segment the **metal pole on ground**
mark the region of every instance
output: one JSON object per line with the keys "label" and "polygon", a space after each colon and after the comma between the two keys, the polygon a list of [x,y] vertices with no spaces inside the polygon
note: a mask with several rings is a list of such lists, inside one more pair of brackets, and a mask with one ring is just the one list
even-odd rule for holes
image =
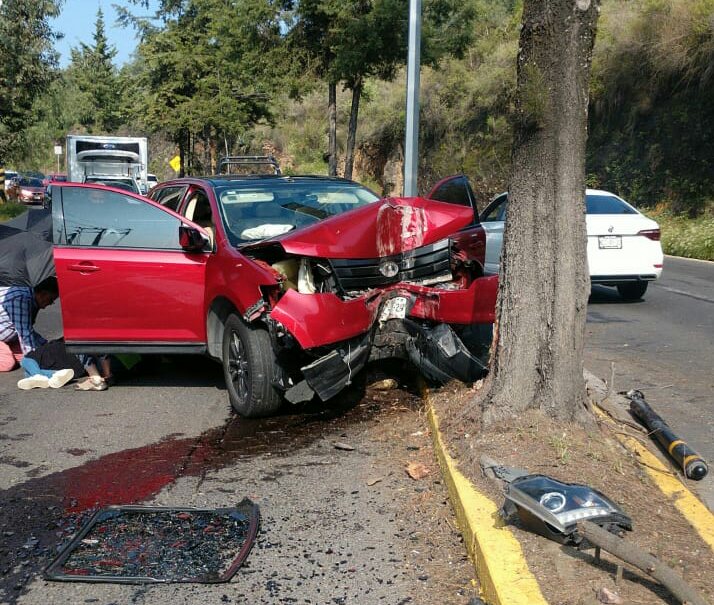
{"label": "metal pole on ground", "polygon": [[409,36],[407,76],[406,125],[404,171],[404,188],[403,195],[407,197],[416,196],[418,192],[417,178],[418,168],[419,108],[420,72],[421,13],[421,0],[410,0],[409,7]]}

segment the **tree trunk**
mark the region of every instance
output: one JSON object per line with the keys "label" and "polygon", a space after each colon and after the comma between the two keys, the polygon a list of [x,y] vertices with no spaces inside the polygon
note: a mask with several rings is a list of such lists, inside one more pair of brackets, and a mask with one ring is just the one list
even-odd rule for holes
{"label": "tree trunk", "polygon": [[218,164],[218,139],[217,141],[218,134],[215,129],[211,129],[210,133],[209,144],[209,166],[210,174],[217,174]]}
{"label": "tree trunk", "polygon": [[328,88],[328,111],[329,131],[328,136],[329,176],[337,176],[337,136],[336,132],[337,128],[336,105],[336,83],[329,81]]}
{"label": "tree trunk", "polygon": [[184,131],[181,131],[178,138],[180,166],[179,171],[179,177],[182,178],[186,175],[186,156],[185,139],[185,135]]}
{"label": "tree trunk", "polygon": [[588,82],[600,0],[525,0],[518,58],[518,78],[509,195],[490,377],[481,402],[485,426],[534,407],[560,420],[572,420],[582,409],[586,399],[583,377],[583,350],[587,300],[590,288],[586,264],[585,191],[584,161],[587,132]]}
{"label": "tree trunk", "polygon": [[354,162],[354,154],[359,107],[363,84],[362,78],[358,77],[352,89],[352,99],[346,151],[344,178],[348,179],[352,179],[353,166]]}

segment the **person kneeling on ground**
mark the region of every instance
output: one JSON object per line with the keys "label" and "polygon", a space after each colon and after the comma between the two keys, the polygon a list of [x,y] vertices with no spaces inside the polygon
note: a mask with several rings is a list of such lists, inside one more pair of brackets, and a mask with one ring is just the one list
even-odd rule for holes
{"label": "person kneeling on ground", "polygon": [[18,388],[25,390],[34,388],[61,387],[73,378],[88,375],[88,378],[74,386],[78,390],[91,390],[102,391],[107,389],[107,379],[111,379],[110,359],[105,356],[99,358],[103,373],[99,372],[96,361],[93,357],[82,355],[75,355],[67,352],[64,341],[60,339],[46,344],[27,354],[21,363],[27,377],[18,382]]}
{"label": "person kneeling on ground", "polygon": [[22,357],[47,341],[35,331],[33,325],[39,310],[51,305],[59,296],[57,277],[49,277],[33,288],[26,286],[20,286],[0,287],[0,372],[10,371],[14,369]]}

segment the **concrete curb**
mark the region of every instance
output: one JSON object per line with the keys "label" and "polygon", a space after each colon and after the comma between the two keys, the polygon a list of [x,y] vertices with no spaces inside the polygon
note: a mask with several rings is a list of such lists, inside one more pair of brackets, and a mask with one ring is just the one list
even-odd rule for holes
{"label": "concrete curb", "polygon": [[498,513],[498,506],[486,496],[478,492],[465,476],[456,468],[456,464],[447,451],[439,429],[438,421],[428,389],[422,383],[421,388],[422,396],[427,404],[428,414],[435,450],[457,519],[468,553],[474,564],[484,600],[491,605],[548,605],[533,574],[529,570],[520,545],[509,528],[505,526]]}
{"label": "concrete curb", "polygon": [[699,259],[688,257],[684,257],[666,254],[663,256],[666,258],[671,258],[679,260],[686,260],[703,263],[714,264],[714,261],[710,261],[705,259]]}

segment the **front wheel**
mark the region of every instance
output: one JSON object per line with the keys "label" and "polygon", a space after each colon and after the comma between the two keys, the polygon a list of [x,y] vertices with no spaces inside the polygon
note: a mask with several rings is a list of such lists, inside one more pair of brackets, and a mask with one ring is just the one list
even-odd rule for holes
{"label": "front wheel", "polygon": [[646,291],[648,286],[648,282],[642,281],[619,284],[616,287],[621,297],[626,300],[638,300],[642,298]]}
{"label": "front wheel", "polygon": [[279,409],[282,403],[282,397],[272,384],[278,369],[268,331],[247,325],[237,315],[229,315],[224,328],[222,354],[225,379],[231,405],[238,414],[247,418],[254,418],[272,415]]}

